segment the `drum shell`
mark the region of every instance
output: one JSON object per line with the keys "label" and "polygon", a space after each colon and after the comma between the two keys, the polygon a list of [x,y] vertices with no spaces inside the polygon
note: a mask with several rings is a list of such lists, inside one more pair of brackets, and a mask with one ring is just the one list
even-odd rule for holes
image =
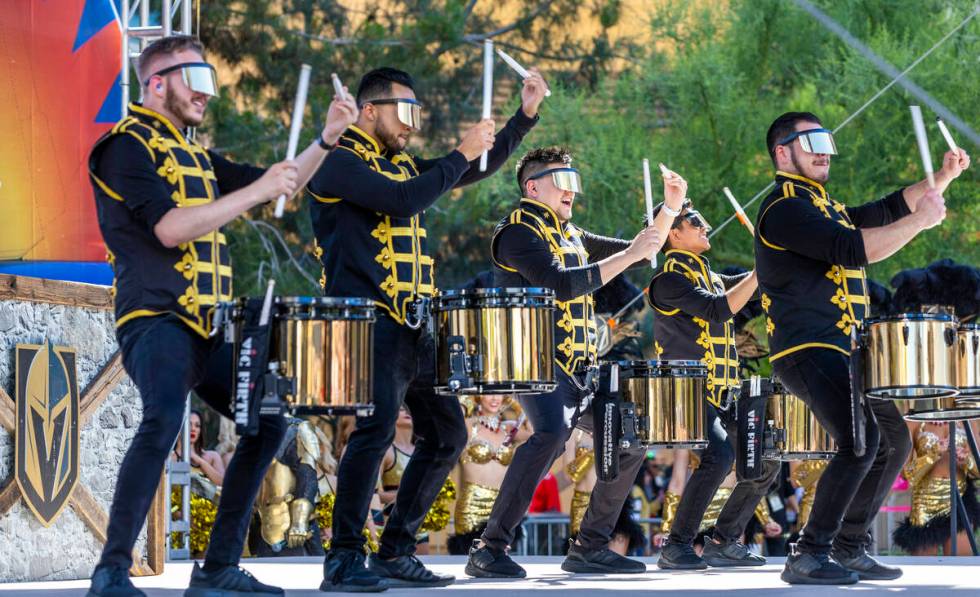
{"label": "drum shell", "polygon": [[980,418],[980,406],[969,401],[959,400],[955,397],[940,397],[942,398],[923,399],[906,401],[900,406],[903,416],[906,420],[915,421],[947,422],[975,419]]}
{"label": "drum shell", "polygon": [[[482,297],[478,296],[455,305],[438,304],[434,307],[436,356],[436,388],[442,393],[481,394],[508,393],[539,393],[553,390],[556,386],[554,367],[554,303],[521,305],[518,297]],[[477,366],[470,373],[475,385],[452,393],[447,389],[451,373],[448,340],[454,336],[461,336],[464,341],[466,353]]]}
{"label": "drum shell", "polygon": [[961,326],[957,333],[957,340],[955,350],[956,376],[956,385],[960,391],[960,398],[970,402],[980,404],[980,324],[970,324]]}
{"label": "drum shell", "polygon": [[868,348],[865,372],[865,385],[867,394],[875,398],[916,400],[957,394],[954,344],[956,339],[956,323],[951,317],[938,315],[911,314],[869,321],[864,324]]}
{"label": "drum shell", "polygon": [[373,401],[373,360],[374,308],[358,301],[357,305],[345,308],[323,307],[316,305],[291,306],[279,304],[275,316],[273,350],[273,358],[279,361],[281,375],[295,378],[295,394],[286,397],[290,410],[296,414],[356,414]]}
{"label": "drum shell", "polygon": [[777,448],[781,460],[789,461],[796,460],[813,460],[833,458],[837,451],[837,447],[830,433],[825,430],[805,402],[797,396],[780,390],[771,395],[767,404],[767,418],[775,427],[783,430],[784,436],[782,442],[777,442]]}
{"label": "drum shell", "polygon": [[641,444],[671,448],[702,449],[708,445],[705,414],[707,369],[698,362],[687,362],[681,367],[677,361],[653,361],[645,363],[622,362],[624,399],[633,403],[637,418],[645,422],[637,434]]}

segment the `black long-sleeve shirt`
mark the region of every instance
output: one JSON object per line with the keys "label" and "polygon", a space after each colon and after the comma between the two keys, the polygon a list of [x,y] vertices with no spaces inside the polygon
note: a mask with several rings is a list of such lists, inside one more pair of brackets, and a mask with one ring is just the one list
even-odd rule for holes
{"label": "black long-sleeve shirt", "polygon": [[[412,155],[411,159],[419,174],[404,180],[397,180],[373,168],[355,151],[338,150],[331,153],[309,182],[308,189],[316,197],[344,200],[363,208],[402,218],[408,218],[424,211],[449,190],[477,182],[491,176],[502,166],[538,120],[525,115],[521,108],[496,135],[493,148],[488,152],[487,171],[479,172],[479,158],[469,162],[461,152],[454,150],[441,158],[427,159]],[[376,145],[371,147],[384,157],[391,157],[368,136],[365,140]]]}
{"label": "black long-sleeve shirt", "polygon": [[438,159],[423,159],[404,152],[390,153],[365,132],[353,126],[342,136],[339,148],[328,156],[307,186],[312,196],[311,217],[323,271],[322,286],[326,296],[350,296],[371,298],[398,322],[404,322],[408,306],[417,297],[433,296],[435,289],[432,258],[428,253],[424,211],[449,190],[487,178],[500,168],[538,120],[527,116],[520,109],[496,135],[494,148],[488,152],[488,166],[485,172],[478,171],[478,159],[468,163],[463,154],[455,150]]}
{"label": "black long-sleeve shirt", "polygon": [[879,200],[855,207],[849,207],[831,198],[820,183],[793,174],[777,172],[775,190],[761,203],[756,229],[756,269],[762,294],[762,304],[767,313],[767,330],[770,336],[771,360],[775,361],[793,352],[809,348],[826,348],[849,354],[851,329],[865,318],[868,302],[863,266],[868,262],[861,229],[887,225],[910,214],[903,190],[897,190]]}
{"label": "black long-sleeve shirt", "polygon": [[865,266],[869,263],[860,229],[884,226],[910,213],[902,191],[898,190],[879,200],[855,207],[846,207],[845,211],[854,228],[842,226],[837,222],[827,218],[819,208],[806,201],[777,201],[770,206],[764,218],[760,218],[760,233],[771,243],[819,261],[853,267]]}
{"label": "black long-sleeve shirt", "polygon": [[[650,299],[655,305],[667,310],[676,308],[691,316],[700,318],[711,323],[725,323],[733,318],[726,292],[713,292],[695,284],[684,275],[675,271],[662,273],[654,278],[650,285]],[[749,272],[732,276],[721,274],[715,274],[722,282],[726,291],[747,277]]]}
{"label": "black long-sleeve shirt", "polygon": [[659,358],[669,360],[694,360],[703,362],[708,370],[708,401],[716,406],[721,406],[724,391],[738,384],[738,359],[734,336],[733,315],[729,306],[726,291],[747,277],[749,272],[732,276],[714,273],[707,258],[687,251],[671,249],[666,252],[662,268],[653,278],[649,286],[648,299],[654,309],[655,347]]}
{"label": "black long-sleeve shirt", "polygon": [[547,242],[525,226],[511,225],[502,229],[495,242],[496,257],[498,261],[519,271],[533,286],[554,289],[557,300],[566,301],[593,292],[603,285],[600,274],[598,262],[629,247],[630,241],[597,235],[583,230],[580,238],[589,255],[589,265],[574,267],[564,267],[548,246]]}

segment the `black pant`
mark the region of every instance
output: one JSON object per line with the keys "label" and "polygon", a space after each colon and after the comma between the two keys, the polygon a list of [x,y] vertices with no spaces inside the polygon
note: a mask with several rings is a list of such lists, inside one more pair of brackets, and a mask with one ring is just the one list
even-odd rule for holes
{"label": "black pant", "polygon": [[[587,402],[578,388],[561,370],[557,370],[558,386],[552,393],[520,396],[519,401],[534,431],[531,437],[517,449],[505,475],[482,538],[485,544],[498,549],[508,548],[514,540],[516,529],[527,512],[536,488],[547,473],[556,458],[564,452],[565,444],[575,426],[591,431],[593,427],[591,410],[586,410]],[[577,539],[586,550],[604,549],[610,540],[613,529],[645,456],[645,448],[636,448],[620,454],[620,473],[615,481],[596,481]]]}
{"label": "black pant", "polygon": [[[161,471],[182,425],[188,391],[192,390],[220,414],[231,418],[232,347],[216,339],[204,339],[173,314],[134,319],[119,330],[118,337],[125,369],[139,390],[143,406],[142,421],[121,465],[109,517],[106,542],[98,567],[129,568],[132,564],[132,550],[160,481]],[[236,565],[240,558],[254,500],[263,477],[281,442],[287,424],[282,417],[261,417],[259,435],[241,439],[225,474],[222,494],[206,557],[206,566],[211,569],[226,565]]]}
{"label": "black pant", "polygon": [[[722,412],[711,404],[706,404],[706,422],[709,446],[700,452],[701,462],[685,486],[669,536],[669,542],[677,544],[692,544],[700,527],[705,512],[721,484],[731,471],[736,458],[735,441],[737,426],[734,416],[734,408]],[[759,502],[768,492],[780,471],[780,462],[767,460],[764,464],[763,475],[758,479],[737,483],[720,513],[715,527],[714,538],[722,542],[736,541],[741,537]]]}
{"label": "black pant", "polygon": [[340,462],[333,522],[332,550],[362,550],[365,540],[362,534],[384,454],[393,441],[399,410],[404,402],[412,416],[415,450],[402,477],[394,505],[381,537],[379,555],[388,558],[414,553],[417,531],[467,442],[467,430],[459,399],[454,396],[439,396],[433,391],[435,354],[432,336],[423,330],[413,330],[382,314],[375,323],[373,388],[375,410],[372,416],[358,419]]}
{"label": "black pant", "polygon": [[832,435],[839,449],[828,465],[817,487],[812,511],[798,543],[799,551],[813,553],[828,553],[833,545],[848,552],[870,544],[870,527],[911,449],[911,439],[905,423],[892,401],[869,400],[866,429],[866,453],[859,458],[854,452],[850,395],[849,356],[836,351],[816,348],[803,350],[778,360],[773,365],[774,373],[790,392],[801,398],[812,410],[820,423]]}

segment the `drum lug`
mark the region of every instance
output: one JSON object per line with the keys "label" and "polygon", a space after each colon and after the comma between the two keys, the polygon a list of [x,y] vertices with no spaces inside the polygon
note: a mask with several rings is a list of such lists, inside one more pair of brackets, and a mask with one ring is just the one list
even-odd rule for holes
{"label": "drum lug", "polygon": [[907,347],[910,334],[910,329],[908,325],[904,325],[903,324],[902,329],[903,342]]}
{"label": "drum lug", "polygon": [[945,339],[947,346],[953,346],[956,341],[956,329],[953,327],[945,327],[944,333]]}
{"label": "drum lug", "polygon": [[456,335],[447,337],[447,343],[449,355],[449,363],[450,375],[447,384],[449,389],[454,392],[458,392],[464,389],[473,387],[473,380],[470,376],[472,369],[472,360],[466,353],[466,343],[462,336]]}

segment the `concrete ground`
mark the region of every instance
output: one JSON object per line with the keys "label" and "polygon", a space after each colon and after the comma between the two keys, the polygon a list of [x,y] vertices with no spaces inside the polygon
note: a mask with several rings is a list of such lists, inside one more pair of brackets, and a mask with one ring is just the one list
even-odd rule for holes
{"label": "concrete ground", "polygon": [[[772,559],[767,566],[754,569],[726,570],[712,569],[702,572],[667,573],[656,568],[654,558],[647,558],[648,570],[645,574],[624,576],[572,575],[560,570],[561,557],[525,557],[516,559],[528,570],[528,578],[514,581],[473,579],[463,575],[465,559],[461,557],[433,556],[421,559],[437,572],[455,574],[458,580],[454,585],[427,594],[449,597],[483,597],[506,591],[506,597],[530,596],[532,591],[561,591],[570,597],[597,595],[627,595],[641,592],[700,592],[715,595],[720,591],[754,597],[787,595],[791,587],[781,582],[779,576],[783,559]],[[905,573],[900,580],[888,582],[864,582],[848,587],[792,587],[793,595],[816,596],[848,591],[860,597],[875,595],[904,595],[919,597],[955,594],[980,596],[980,557],[941,558],[883,557],[885,562],[902,566]],[[282,586],[288,595],[321,595],[316,589],[321,581],[321,560],[313,558],[248,559],[244,566],[262,581]],[[136,579],[134,583],[152,597],[181,596],[189,578],[191,563],[167,563],[163,575]],[[83,596],[87,589],[88,581],[0,584],[0,593],[30,596]],[[422,595],[418,589],[390,589],[386,595]]]}

